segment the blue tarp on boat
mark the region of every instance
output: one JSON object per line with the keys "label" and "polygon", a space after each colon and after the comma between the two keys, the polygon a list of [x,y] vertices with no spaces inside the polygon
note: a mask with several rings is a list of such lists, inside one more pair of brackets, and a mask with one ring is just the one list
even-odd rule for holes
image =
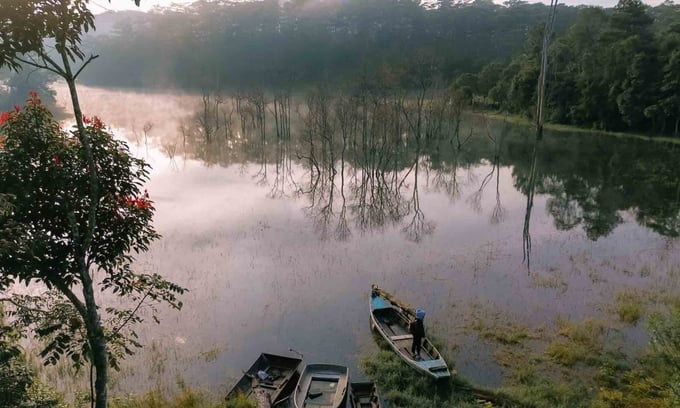
{"label": "blue tarp on boat", "polygon": [[376,296],[371,299],[371,305],[373,310],[390,308],[391,306],[390,302],[383,298],[379,296]]}

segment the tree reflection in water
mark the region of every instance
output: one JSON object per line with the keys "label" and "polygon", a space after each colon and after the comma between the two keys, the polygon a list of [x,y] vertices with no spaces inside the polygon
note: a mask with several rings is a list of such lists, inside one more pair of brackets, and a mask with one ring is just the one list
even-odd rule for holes
{"label": "tree reflection in water", "polygon": [[[491,120],[481,115],[461,115],[459,94],[440,91],[419,93],[415,102],[409,96],[386,85],[335,94],[326,89],[315,89],[302,98],[293,98],[290,91],[276,91],[270,96],[262,92],[240,92],[200,106],[194,117],[181,121],[181,140],[166,143],[168,158],[180,153],[210,164],[229,165],[258,163],[257,182],[269,186],[269,196],[275,198],[297,194],[307,201],[306,212],[323,239],[348,240],[356,229],[361,234],[397,226],[408,240],[419,242],[435,231],[435,224],[426,217],[427,209],[421,206],[421,188],[445,194],[455,203],[464,190],[469,192],[466,201],[475,211],[483,212],[482,203],[488,186],[495,182],[495,205],[487,210],[489,223],[494,226],[503,223],[508,213],[502,203],[502,168],[510,169],[514,187],[526,197],[522,237],[524,258],[529,268],[532,245],[530,226],[535,197],[547,195],[546,208],[558,231],[582,227],[588,238],[594,240],[607,235],[623,221],[622,212],[630,212],[636,222],[664,236],[680,236],[680,164],[677,159],[680,146],[632,139],[550,133],[538,143],[530,130],[515,126],[504,120]],[[218,123],[223,132],[205,132],[202,123]]]}
{"label": "tree reflection in water", "polygon": [[538,173],[537,162],[538,152],[542,139],[537,138],[535,139],[533,149],[526,193],[526,206],[523,230],[523,261],[525,261],[527,266],[527,271],[530,272],[531,264],[531,253],[532,245],[530,229],[531,214],[533,209],[537,175]]}

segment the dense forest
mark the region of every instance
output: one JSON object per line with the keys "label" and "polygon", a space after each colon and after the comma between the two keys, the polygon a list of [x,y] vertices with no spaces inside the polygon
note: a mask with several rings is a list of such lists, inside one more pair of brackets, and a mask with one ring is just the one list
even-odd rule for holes
{"label": "dense forest", "polygon": [[[416,0],[341,0],[335,1],[311,0],[267,1],[199,1],[187,6],[159,9],[147,14],[106,13],[97,17],[98,34],[90,37],[88,46],[103,57],[82,75],[84,81],[91,84],[134,87],[155,85],[199,88],[214,87],[290,86],[313,82],[354,83],[377,76],[398,81],[413,79],[413,66],[425,63],[431,68],[427,71],[448,81],[461,73],[477,71],[491,61],[508,61],[515,53],[520,52],[531,28],[545,21],[548,11],[547,5],[512,1],[500,6],[488,0],[478,0],[464,5],[451,1],[440,1],[426,5]],[[556,31],[561,34],[574,22],[579,8],[560,6]]]}
{"label": "dense forest", "polygon": [[[550,67],[547,90],[547,112],[549,121],[597,129],[647,131],[678,136],[680,130],[680,6],[667,3],[650,9],[638,0],[621,0],[613,10],[597,8],[583,8],[565,34],[556,36],[549,51]],[[457,82],[462,86],[466,86],[484,102],[510,112],[532,116],[540,67],[540,59],[543,34],[541,26],[537,26],[530,34],[524,49],[507,64],[491,63],[476,74],[462,75]]]}
{"label": "dense forest", "polygon": [[[384,85],[406,89],[454,86],[463,89],[477,107],[533,116],[544,24],[550,9],[544,4],[510,0],[501,5],[485,0],[471,2],[402,0],[377,0],[203,1],[157,9],[149,13],[133,12],[105,13],[97,17],[98,31],[85,37],[85,47],[102,56],[79,78],[89,85],[125,87],[168,87],[186,89],[296,89],[311,84],[355,90]],[[626,131],[679,136],[680,128],[680,6],[669,2],[651,8],[636,0],[623,0],[613,9],[559,6],[549,53],[546,118],[550,122],[603,130]],[[41,78],[4,81],[21,100],[27,87],[35,89]],[[2,108],[17,102],[6,96]]]}

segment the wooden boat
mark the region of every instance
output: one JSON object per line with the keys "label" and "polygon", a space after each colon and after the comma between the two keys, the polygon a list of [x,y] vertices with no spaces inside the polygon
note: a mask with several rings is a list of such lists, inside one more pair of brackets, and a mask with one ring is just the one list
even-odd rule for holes
{"label": "wooden boat", "polygon": [[413,338],[408,329],[409,323],[415,316],[415,311],[411,307],[395,298],[391,294],[372,284],[369,302],[370,310],[371,324],[386,341],[395,352],[410,366],[436,379],[447,378],[451,375],[446,363],[436,348],[426,336],[422,341],[421,359],[417,359],[410,353]]}
{"label": "wooden boat", "polygon": [[259,408],[269,408],[288,398],[292,393],[300,375],[299,368],[303,359],[264,353],[263,352],[255,362],[228,394],[226,400],[237,398],[240,394],[253,399],[257,402]]}
{"label": "wooden boat", "polygon": [[306,366],[300,378],[294,394],[294,408],[336,408],[345,407],[347,392],[349,372],[347,367],[327,364],[311,364]]}
{"label": "wooden boat", "polygon": [[360,383],[350,383],[350,404],[351,408],[381,408],[382,406],[375,384],[371,382],[364,382]]}

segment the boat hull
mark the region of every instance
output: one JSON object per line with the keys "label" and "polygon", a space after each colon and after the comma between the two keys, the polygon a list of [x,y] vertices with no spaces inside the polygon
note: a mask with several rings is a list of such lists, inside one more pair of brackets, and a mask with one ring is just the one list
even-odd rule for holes
{"label": "boat hull", "polygon": [[306,366],[301,375],[297,386],[294,391],[293,404],[295,408],[344,408],[347,401],[347,393],[349,374],[347,367],[327,364],[311,364]]}
{"label": "boat hull", "polygon": [[360,383],[350,383],[350,408],[381,408],[382,404],[375,384],[371,382],[364,382]]}
{"label": "boat hull", "polygon": [[[256,361],[230,391],[225,398],[228,400],[233,399],[241,395],[255,399],[260,407],[274,406],[289,397],[292,393],[299,379],[300,373],[299,368],[302,362],[302,359],[266,353],[262,353]],[[262,380],[257,376],[260,370],[270,375],[271,379]]]}
{"label": "boat hull", "polygon": [[408,324],[415,316],[413,309],[401,302],[385,291],[373,285],[369,299],[371,325],[391,347],[395,353],[411,367],[435,379],[449,378],[451,374],[445,361],[436,348],[427,337],[422,339],[421,359],[416,359],[410,351],[413,337],[408,331]]}

